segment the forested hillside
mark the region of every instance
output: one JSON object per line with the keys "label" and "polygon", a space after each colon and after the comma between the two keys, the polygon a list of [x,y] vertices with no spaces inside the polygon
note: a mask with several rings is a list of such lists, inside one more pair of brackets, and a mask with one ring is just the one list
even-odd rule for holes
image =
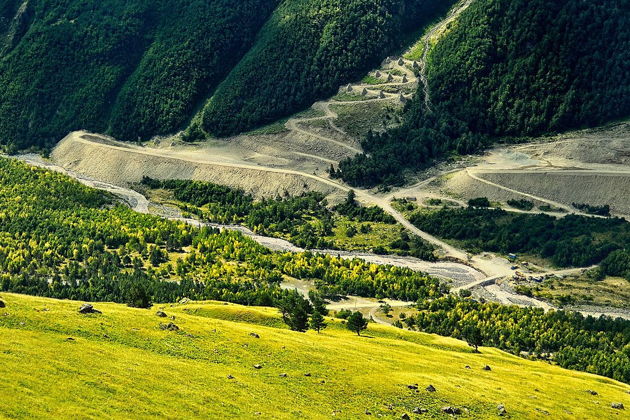
{"label": "forested hillside", "polygon": [[293,112],[334,91],[341,83],[358,76],[400,45],[402,36],[420,28],[453,1],[423,0],[246,0],[237,2],[225,0],[113,0],[93,1],[63,0],[55,2],[0,0],[0,143],[15,148],[51,146],[70,131],[83,129],[110,134],[122,140],[134,141],[177,131],[186,127],[195,113],[219,88],[203,114],[203,129],[212,134],[231,134]]}
{"label": "forested hillside", "polygon": [[15,13],[15,1],[0,0],[0,10],[4,23],[0,23],[0,29],[5,28],[5,46],[0,53],[0,141],[17,147],[51,145],[72,130],[83,129],[109,133],[127,141],[176,130],[187,122],[196,103],[207,96],[251,45],[255,35],[275,6],[277,0],[248,0],[236,2],[225,0],[204,1],[200,0],[132,0],[27,2]]}
{"label": "forested hillside", "polygon": [[591,1],[571,0],[548,1],[542,0],[475,0],[429,54],[427,66],[431,107],[427,110],[422,85],[408,109],[402,126],[383,135],[370,136],[363,142],[367,154],[345,161],[341,166],[343,179],[356,185],[373,185],[380,182],[399,182],[403,168],[418,168],[432,159],[450,153],[468,153],[477,150],[495,137],[537,135],[581,127],[594,126],[630,114],[630,11],[630,3],[622,0]]}
{"label": "forested hillside", "polygon": [[283,2],[262,30],[258,42],[219,88],[203,112],[202,126],[205,131],[217,135],[233,134],[255,126],[271,122],[294,111],[311,105],[316,99],[333,95],[344,81],[360,78],[364,73],[377,65],[387,53],[398,47],[409,32],[421,28],[449,7],[455,1],[421,0],[296,0]]}

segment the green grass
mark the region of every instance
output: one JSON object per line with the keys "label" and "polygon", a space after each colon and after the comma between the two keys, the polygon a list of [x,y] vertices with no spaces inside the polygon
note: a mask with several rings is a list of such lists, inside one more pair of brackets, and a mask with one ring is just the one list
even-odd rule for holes
{"label": "green grass", "polygon": [[385,128],[396,125],[398,121],[399,110],[395,108],[393,103],[375,102],[368,102],[349,105],[332,105],[331,110],[338,114],[335,124],[349,134],[356,138],[363,139],[369,130],[377,131],[381,131]]}
{"label": "green grass", "polygon": [[[468,409],[461,418],[487,418],[496,416],[496,404],[504,403],[512,418],[534,418],[538,409],[550,412],[550,418],[619,418],[619,412],[610,408],[612,401],[627,401],[627,385],[589,374],[569,371],[541,362],[527,361],[494,349],[484,348],[476,355],[464,342],[372,324],[362,338],[348,331],[336,320],[321,334],[292,332],[282,327],[276,310],[210,302],[175,305],[157,305],[151,310],[132,309],[122,305],[101,303],[95,305],[103,314],[81,315],[76,312],[81,303],[3,293],[7,307],[0,310],[0,394],[2,398],[0,417],[58,418],[83,417],[128,418],[258,418],[257,412],[264,418],[329,418],[334,415],[338,418],[352,419],[364,417],[366,408],[376,417],[396,418],[418,406],[429,409],[428,417],[448,418],[439,412],[442,406],[452,405]],[[161,331],[158,324],[171,320],[154,316],[159,306],[182,328],[179,332]],[[405,385],[419,383],[420,392],[410,391]],[[437,388],[436,394],[423,391],[429,383]],[[587,389],[597,390],[598,396],[587,394]],[[493,368],[490,372],[481,369],[486,363]],[[250,336],[251,331],[260,334],[258,339]],[[264,368],[255,370],[253,364],[261,364]]]}

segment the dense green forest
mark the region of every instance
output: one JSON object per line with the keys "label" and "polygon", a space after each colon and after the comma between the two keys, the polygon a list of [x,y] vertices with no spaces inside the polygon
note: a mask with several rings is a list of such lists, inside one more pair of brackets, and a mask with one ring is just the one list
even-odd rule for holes
{"label": "dense green forest", "polygon": [[[555,265],[564,267],[571,266],[583,267],[600,263],[615,250],[630,256],[630,223],[620,218],[606,218],[569,215],[559,218],[543,214],[527,214],[511,213],[500,209],[468,208],[459,209],[442,209],[435,211],[417,211],[409,217],[410,221],[419,228],[440,237],[461,241],[463,246],[473,251],[491,251],[505,253],[520,253],[531,254],[550,259]],[[627,269],[622,267],[623,262],[615,263],[611,259],[609,272],[604,274],[617,275],[624,274]]]}
{"label": "dense green forest", "polygon": [[532,136],[582,127],[595,126],[630,114],[630,19],[630,3],[624,0],[589,1],[573,0],[475,0],[430,52],[427,65],[431,110],[425,109],[422,85],[406,110],[402,126],[383,134],[369,135],[363,141],[364,154],[342,162],[340,176],[353,185],[370,186],[380,183],[401,183],[404,169],[417,169],[437,158],[478,151],[497,137],[515,140],[522,136]]}
{"label": "dense green forest", "polygon": [[187,126],[195,113],[214,95],[203,114],[204,129],[211,133],[228,134],[292,113],[333,91],[340,84],[360,75],[399,45],[403,36],[419,29],[452,2],[435,0],[284,0],[170,0],[109,0],[97,1],[63,0],[53,2],[0,0],[0,143],[12,149],[32,147],[50,147],[70,131],[82,129],[106,133],[127,141],[145,140],[157,134],[173,133]]}
{"label": "dense green forest", "polygon": [[223,0],[130,1],[108,0],[93,2],[70,0],[51,2],[27,2],[22,18],[13,19],[14,2],[1,0],[0,8],[4,21],[9,20],[5,44],[0,53],[0,142],[21,148],[32,145],[51,146],[71,130],[84,129],[108,133],[125,140],[144,139],[155,134],[175,131],[186,124],[195,106],[214,89],[252,44],[256,34],[276,5],[276,0],[249,0],[234,2]]}
{"label": "dense green forest", "polygon": [[421,28],[447,9],[455,1],[419,0],[303,0],[283,2],[262,30],[256,44],[217,90],[204,109],[201,123],[203,130],[215,135],[227,135],[272,122],[297,110],[310,106],[316,99],[333,95],[344,81],[359,79],[384,58],[386,53],[400,46],[410,33]]}
{"label": "dense green forest", "polygon": [[75,300],[129,302],[172,302],[184,297],[195,299],[216,299],[246,304],[271,305],[287,293],[278,286],[284,276],[313,280],[328,295],[355,294],[413,300],[441,295],[447,290],[436,279],[406,269],[373,265],[360,260],[348,260],[308,253],[294,254],[273,253],[237,232],[194,228],[188,225],[134,212],[126,207],[117,205],[113,198],[79,184],[60,174],[31,167],[14,160],[0,158],[0,290]]}
{"label": "dense green forest", "polygon": [[459,338],[467,341],[472,345],[480,345],[496,347],[518,355],[524,352],[534,357],[548,358],[566,368],[586,371],[630,383],[630,322],[619,319],[584,317],[576,312],[551,311],[547,312],[539,308],[525,308],[466,300],[449,296],[429,302],[420,302],[418,306],[420,311],[416,316],[404,318],[404,322],[408,327],[422,331]]}
{"label": "dense green forest", "polygon": [[[526,309],[476,302],[446,295],[448,288],[436,279],[408,269],[370,264],[358,259],[350,260],[310,253],[274,253],[237,232],[195,228],[188,225],[134,212],[104,193],[85,187],[63,175],[31,167],[15,160],[0,158],[0,291],[4,291],[76,300],[120,302],[139,307],[149,307],[153,302],[168,303],[187,297],[193,299],[213,299],[253,305],[278,306],[291,327],[301,330],[311,306],[294,291],[283,290],[279,286],[284,277],[314,281],[319,294],[311,298],[313,306],[324,313],[322,298],[337,298],[346,294],[382,298],[387,297],[416,302],[421,313],[403,320],[410,327],[465,339],[476,345],[491,345],[516,353],[527,351],[535,357],[553,353],[555,361],[565,367],[592,372],[629,382],[628,348],[630,323],[622,320],[584,318],[577,314]],[[619,266],[622,262],[616,254],[609,263]],[[299,315],[303,322],[296,327],[292,324]]]}
{"label": "dense green forest", "polygon": [[[203,221],[224,224],[238,224],[246,226],[258,234],[286,239],[297,246],[307,249],[344,249],[335,236],[335,229],[345,222],[351,225],[344,235],[352,237],[359,234],[369,234],[378,225],[382,226],[389,225],[389,232],[396,229],[395,219],[376,206],[364,207],[355,200],[355,193],[351,190],[344,201],[330,208],[323,194],[311,192],[296,196],[269,198],[255,201],[253,197],[241,190],[201,181],[181,180],[158,180],[145,177],[142,181],[143,185],[152,189],[164,189],[171,192],[178,205],[184,212],[193,214]],[[393,253],[398,255],[415,257],[431,261],[436,259],[433,246],[418,238],[411,238],[400,228],[396,238],[373,237],[365,251],[371,251],[381,254]]]}

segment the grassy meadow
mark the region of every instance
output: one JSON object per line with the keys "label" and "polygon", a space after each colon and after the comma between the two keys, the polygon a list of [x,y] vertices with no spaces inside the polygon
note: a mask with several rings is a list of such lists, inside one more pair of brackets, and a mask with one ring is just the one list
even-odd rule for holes
{"label": "grassy meadow", "polygon": [[[447,405],[461,408],[461,418],[496,418],[498,404],[504,404],[511,418],[622,418],[623,411],[610,408],[611,401],[630,405],[630,386],[590,374],[566,370],[541,362],[527,361],[494,349],[484,348],[476,355],[466,344],[458,340],[371,324],[361,338],[345,329],[338,320],[329,319],[329,327],[320,334],[291,332],[284,326],[276,309],[248,307],[214,302],[190,302],[186,304],[156,305],[150,310],[129,308],[121,304],[99,303],[94,305],[102,314],[81,315],[76,311],[82,303],[3,293],[0,297],[7,307],[0,309],[0,418],[191,418],[367,418],[366,409],[373,417],[398,418],[418,407],[429,410],[417,418],[449,418],[440,409]],[[176,323],[180,331],[164,331],[159,324]],[[156,317],[158,308],[176,319]],[[438,392],[424,391],[430,383]],[[419,390],[407,389],[409,384],[418,384]],[[592,395],[586,390],[595,390],[599,395]],[[481,369],[486,363],[492,370]]]}

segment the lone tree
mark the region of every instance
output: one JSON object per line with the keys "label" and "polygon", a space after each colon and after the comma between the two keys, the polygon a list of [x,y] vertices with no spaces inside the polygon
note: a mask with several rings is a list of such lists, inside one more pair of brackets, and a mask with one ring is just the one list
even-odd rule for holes
{"label": "lone tree", "polygon": [[275,303],[282,315],[283,321],[294,331],[305,332],[308,328],[309,321],[308,317],[312,310],[311,304],[296,291],[290,291],[288,294]]}
{"label": "lone tree", "polygon": [[347,328],[352,331],[358,333],[356,334],[360,336],[361,331],[367,329],[368,324],[368,320],[364,318],[362,314],[358,311],[351,314],[347,321]]}
{"label": "lone tree", "polygon": [[388,316],[393,309],[391,305],[387,303],[383,303],[380,307],[381,312],[387,316]]}
{"label": "lone tree", "polygon": [[474,347],[474,351],[478,354],[478,346],[483,345],[483,337],[481,331],[477,326],[473,325],[468,325],[464,327],[462,332],[462,336],[469,346]]}
{"label": "lone tree", "polygon": [[313,313],[311,316],[309,323],[310,328],[320,333],[320,330],[325,329],[327,326],[321,313],[316,309],[314,309]]}

